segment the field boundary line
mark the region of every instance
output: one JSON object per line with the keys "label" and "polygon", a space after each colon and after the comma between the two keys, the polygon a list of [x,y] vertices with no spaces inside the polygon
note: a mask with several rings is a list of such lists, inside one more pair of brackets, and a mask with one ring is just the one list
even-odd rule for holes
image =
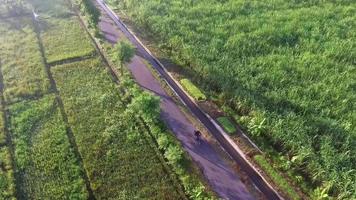
{"label": "field boundary line", "polygon": [[27,17],[32,17],[32,14],[30,13],[24,13],[26,14],[16,15],[15,16],[9,15],[6,16],[0,15],[0,20],[8,20],[20,18]]}
{"label": "field boundary line", "polygon": [[11,101],[7,102],[7,105],[10,106],[21,102],[30,101],[35,101],[39,100],[44,97],[48,95],[55,94],[53,91],[48,91],[48,92],[32,95],[21,98],[14,101]]}
{"label": "field boundary line", "polygon": [[[192,104],[195,105],[195,109],[203,114],[218,131],[222,137],[226,141],[222,141],[220,136],[213,134],[219,142],[220,144],[228,143],[228,146],[222,145],[226,151],[225,147],[229,147],[229,151],[231,152],[231,148],[233,148],[238,157],[233,160],[239,160],[238,156],[245,162],[250,169],[254,171],[259,179],[263,181],[263,182],[271,191],[275,197],[273,198],[280,199],[284,199],[273,187],[255,167],[246,157],[242,150],[238,147],[228,135],[215,120],[211,118],[208,114],[201,110],[199,106],[197,105],[195,101],[182,87],[179,82],[175,80],[173,76],[166,70],[164,66],[151,52],[140,40],[121,20],[111,8],[105,3],[100,0],[96,0],[100,6],[104,8],[104,10],[108,13],[111,18],[115,18],[118,21],[119,25],[123,26],[136,43],[138,43],[146,52],[150,56],[149,60],[150,59],[158,65],[162,71],[159,71],[156,66],[154,68],[168,84],[177,95],[178,93],[172,84],[163,75],[167,75],[174,84],[178,86],[178,87],[184,95],[188,97]],[[181,100],[183,104],[187,106],[187,107],[198,120],[207,127],[207,129],[211,131],[211,128],[206,125],[205,122],[201,121],[200,117],[193,111],[191,107],[186,105],[186,103],[181,96],[182,95],[178,95],[179,99]],[[232,157],[231,153],[229,153]]]}
{"label": "field boundary line", "polygon": [[80,153],[72,130],[69,124],[67,115],[65,111],[63,102],[61,98],[54,79],[50,70],[50,67],[47,62],[45,55],[44,47],[41,38],[40,33],[40,29],[34,17],[32,17],[32,22],[34,26],[38,43],[41,53],[43,61],[48,78],[50,82],[50,91],[54,92],[55,94],[55,98],[58,104],[62,118],[65,124],[66,128],[66,134],[71,147],[72,148],[76,158],[77,162],[76,162],[80,168],[81,174],[82,179],[83,177],[88,194],[89,195],[88,200],[96,200],[91,185],[87,172],[84,166],[82,157]]}
{"label": "field boundary line", "polygon": [[69,64],[77,62],[79,62],[94,58],[98,55],[96,54],[98,53],[94,52],[92,53],[91,53],[87,55],[74,57],[72,58],[68,58],[60,60],[47,63],[49,67],[52,67],[50,68],[60,65]]}
{"label": "field boundary line", "polygon": [[6,139],[6,144],[3,146],[7,146],[9,149],[11,166],[13,170],[14,174],[13,175],[15,187],[14,195],[16,199],[20,199],[24,197],[20,187],[20,180],[16,164],[15,163],[15,150],[14,145],[12,141],[12,136],[10,132],[11,123],[9,111],[7,107],[8,105],[5,100],[3,95],[5,86],[3,80],[2,66],[1,59],[0,60],[0,97],[1,105],[3,112],[3,117],[4,129],[3,129]]}

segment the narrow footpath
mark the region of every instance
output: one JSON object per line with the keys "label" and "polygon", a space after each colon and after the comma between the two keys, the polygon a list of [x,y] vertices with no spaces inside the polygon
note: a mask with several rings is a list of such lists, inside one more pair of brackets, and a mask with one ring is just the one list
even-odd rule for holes
{"label": "narrow footpath", "polygon": [[[189,120],[185,116],[173,100],[164,90],[160,84],[155,78],[147,67],[145,63],[146,58],[141,57],[140,51],[139,54],[134,57],[129,65],[129,68],[135,79],[143,88],[153,93],[161,98],[161,116],[164,121],[180,141],[185,149],[199,166],[203,172],[211,187],[221,198],[231,200],[236,199],[247,200],[254,199],[254,198],[247,189],[238,176],[225,160],[223,160],[208,141],[204,140],[201,144],[196,143],[192,134],[195,128]],[[101,6],[97,6],[101,11],[101,22],[99,23],[100,29],[106,40],[111,43],[115,43],[119,40],[126,38],[126,36],[115,23],[106,13]]]}

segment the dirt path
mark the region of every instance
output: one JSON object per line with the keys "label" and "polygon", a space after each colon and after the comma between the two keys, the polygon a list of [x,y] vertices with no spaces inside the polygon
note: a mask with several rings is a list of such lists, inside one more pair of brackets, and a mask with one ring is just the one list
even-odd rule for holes
{"label": "dirt path", "polygon": [[[129,65],[129,68],[137,82],[144,88],[161,97],[161,111],[162,118],[181,142],[184,148],[201,168],[206,178],[211,186],[220,197],[224,199],[242,199],[244,200],[255,199],[246,188],[234,171],[220,156],[206,140],[201,144],[197,144],[194,140],[193,136],[194,126],[187,119],[173,100],[169,97],[160,84],[154,77],[144,62],[144,60],[149,62],[151,61],[138,55],[137,54]],[[100,28],[106,39],[111,43],[115,43],[126,36],[117,26],[111,18],[102,9],[102,15],[100,24]]]}

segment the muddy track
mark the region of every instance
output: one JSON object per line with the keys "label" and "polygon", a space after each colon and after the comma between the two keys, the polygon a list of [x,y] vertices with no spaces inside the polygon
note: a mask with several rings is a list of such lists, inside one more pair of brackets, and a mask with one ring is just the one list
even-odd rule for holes
{"label": "muddy track", "polygon": [[50,67],[47,62],[43,45],[40,35],[40,29],[34,18],[32,18],[32,21],[35,28],[36,35],[40,49],[41,55],[43,59],[43,62],[45,66],[45,70],[49,79],[50,83],[50,91],[55,93],[57,103],[58,103],[61,114],[63,119],[66,126],[66,133],[70,144],[77,159],[78,164],[81,169],[82,177],[84,179],[87,191],[88,191],[89,195],[88,199],[90,200],[94,200],[96,199],[93,192],[89,179],[84,166],[83,164],[83,160],[78,148],[77,144],[75,140],[75,137],[71,128],[69,125],[68,118],[64,108],[63,102],[60,96],[54,79],[50,70]]}
{"label": "muddy track", "polygon": [[209,131],[215,138],[225,150],[242,169],[247,173],[249,177],[262,193],[269,199],[283,199],[258,172],[244,157],[246,157],[237,151],[234,147],[224,136],[211,120],[179,86],[175,81],[168,73],[164,68],[160,62],[148,51],[127,28],[125,24],[120,20],[118,16],[111,11],[101,0],[96,0],[99,5],[116,24],[117,26],[125,35],[137,48],[137,49],[143,56],[157,71],[161,76],[170,86],[180,98],[181,100],[195,116],[198,120],[202,122]]}

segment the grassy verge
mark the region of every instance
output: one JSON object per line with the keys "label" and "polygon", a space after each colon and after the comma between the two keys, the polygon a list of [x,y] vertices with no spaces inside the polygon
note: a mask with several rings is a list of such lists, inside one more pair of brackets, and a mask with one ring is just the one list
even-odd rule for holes
{"label": "grassy verge", "polygon": [[122,198],[141,199],[151,198],[154,199],[181,199],[174,185],[172,185],[171,178],[165,171],[161,162],[154,151],[143,136],[136,120],[128,116],[131,112],[124,103],[126,96],[120,96],[117,90],[117,86],[110,79],[99,60],[93,59],[61,66],[56,66],[53,70],[53,74],[60,92],[68,118],[77,142],[79,150],[83,158],[83,162],[89,177],[94,193],[98,199]]}
{"label": "grassy verge", "polygon": [[300,199],[299,195],[297,193],[293,188],[285,179],[285,178],[280,175],[269,163],[262,155],[255,155],[253,158],[256,162],[263,170],[272,180],[278,187],[282,189],[284,193],[287,193],[290,198],[294,200]]}
{"label": "grassy verge", "polygon": [[184,88],[195,100],[202,101],[206,100],[206,98],[205,94],[202,93],[200,89],[195,86],[190,80],[186,79],[182,79],[181,81],[180,79],[180,82]]}
{"label": "grassy verge", "polygon": [[35,33],[33,29],[31,20],[23,18],[0,20],[0,53],[1,69],[3,74],[5,89],[4,91],[5,101],[16,101],[30,96],[34,96],[42,94],[48,91],[49,87],[49,82],[44,69],[45,69],[41,56]]}
{"label": "grassy verge", "polygon": [[228,117],[221,117],[217,118],[217,120],[219,123],[220,124],[223,126],[224,130],[228,132],[230,134],[235,133],[237,130],[234,124],[230,121]]}
{"label": "grassy verge", "polygon": [[27,198],[32,199],[59,199],[66,197],[73,199],[87,199],[88,195],[84,181],[81,177],[81,171],[69,142],[66,132],[66,128],[62,118],[57,104],[53,95],[49,95],[37,101],[27,101],[14,104],[10,107],[11,117],[11,132],[15,149],[15,162],[21,178],[21,189]]}
{"label": "grassy verge", "polygon": [[95,49],[91,43],[88,37],[82,29],[79,24],[76,17],[72,17],[68,18],[51,18],[45,22],[49,23],[42,27],[42,31],[41,36],[43,43],[48,64],[50,63],[67,59],[75,58],[90,55],[94,53]]}

